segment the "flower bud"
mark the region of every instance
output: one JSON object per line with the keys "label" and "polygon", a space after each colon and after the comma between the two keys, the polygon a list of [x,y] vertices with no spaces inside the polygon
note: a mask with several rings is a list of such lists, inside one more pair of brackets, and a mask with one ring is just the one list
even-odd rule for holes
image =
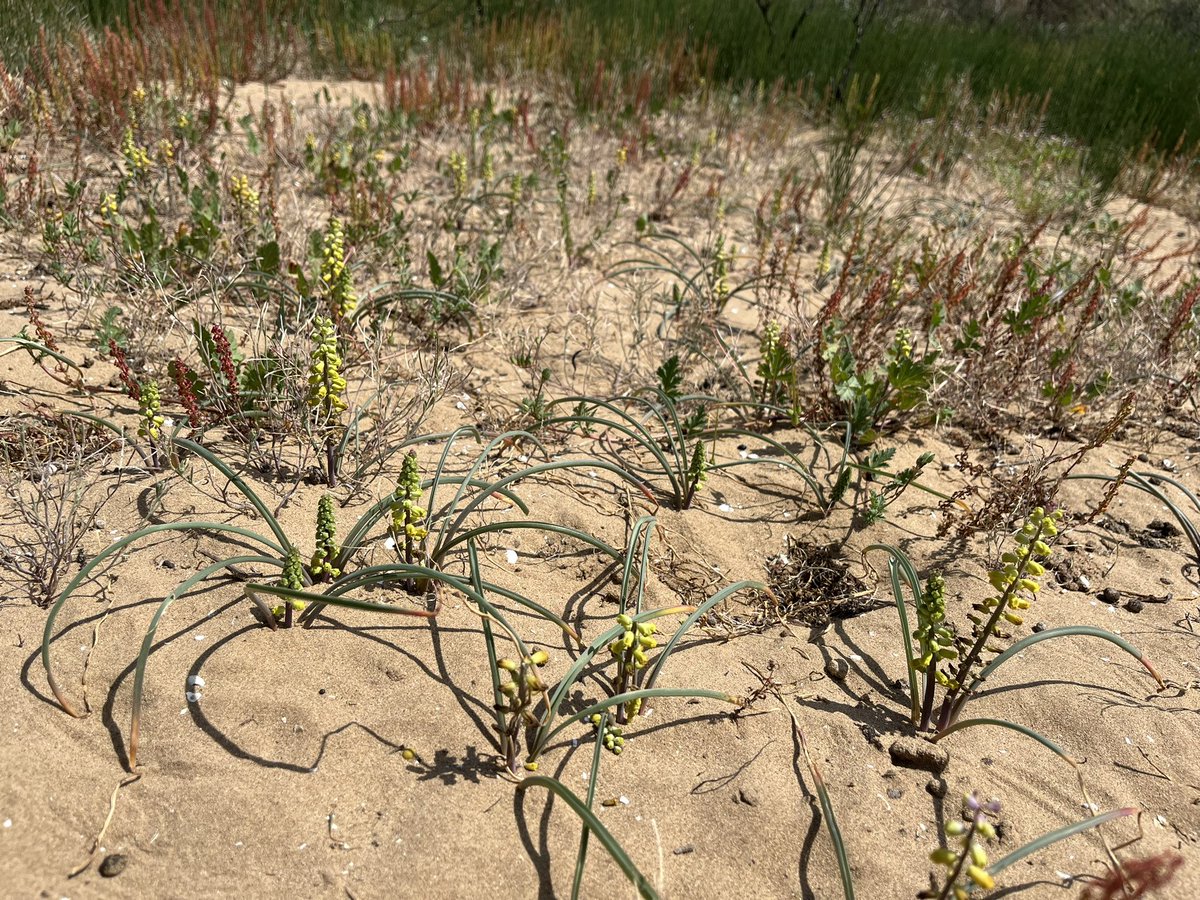
{"label": "flower bud", "polygon": [[545,665],[548,661],[549,655],[545,650],[536,650],[530,657],[530,661],[535,665],[540,667]]}
{"label": "flower bud", "polygon": [[957,856],[953,851],[948,848],[939,848],[930,853],[930,859],[934,864],[950,867],[954,866],[957,861]]}
{"label": "flower bud", "polygon": [[967,870],[968,877],[979,887],[985,890],[991,890],[995,885],[994,878],[984,869],[977,865],[970,865]]}

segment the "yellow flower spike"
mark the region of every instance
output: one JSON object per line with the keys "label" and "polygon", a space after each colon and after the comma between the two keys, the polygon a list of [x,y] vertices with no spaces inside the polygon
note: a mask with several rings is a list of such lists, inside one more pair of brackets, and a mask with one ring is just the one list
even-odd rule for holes
{"label": "yellow flower spike", "polygon": [[539,766],[539,763],[535,761],[531,762],[526,762],[524,765],[525,770],[532,772],[536,772]]}
{"label": "yellow flower spike", "polygon": [[545,665],[549,659],[549,654],[543,650],[536,650],[530,657],[530,661],[535,665],[540,667]]}
{"label": "yellow flower spike", "polygon": [[498,668],[510,672],[518,672],[519,666],[517,662],[508,658],[502,658],[497,663]]}
{"label": "yellow flower spike", "polygon": [[617,615],[616,620],[619,625],[626,629],[633,627],[633,619],[628,615],[623,613]]}
{"label": "yellow flower spike", "polygon": [[978,866],[985,867],[988,862],[986,851],[982,845],[976,842],[972,842],[969,848],[969,852],[973,863]]}

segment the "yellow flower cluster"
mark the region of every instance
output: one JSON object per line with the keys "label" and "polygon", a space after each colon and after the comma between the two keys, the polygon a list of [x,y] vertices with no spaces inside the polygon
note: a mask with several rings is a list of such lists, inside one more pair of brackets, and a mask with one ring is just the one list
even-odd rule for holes
{"label": "yellow flower cluster", "polygon": [[[302,563],[298,551],[289,547],[278,586],[296,590],[304,590],[304,586]],[[286,619],[289,607],[293,611],[301,611],[307,606],[303,600],[289,599],[286,604],[277,605],[272,608],[272,612],[276,620],[282,621]]]}
{"label": "yellow flower cluster", "polygon": [[232,176],[230,183],[230,194],[233,200],[239,218],[243,223],[247,223],[257,218],[260,208],[260,194],[251,187],[248,177],[242,174]]}
{"label": "yellow flower cluster", "polygon": [[[1014,551],[1004,553],[1001,558],[1002,566],[988,573],[989,582],[999,594],[973,606],[978,614],[993,614],[1003,606],[1002,617],[1011,624],[1020,625],[1023,621],[1020,613],[1030,607],[1032,599],[1041,588],[1037,579],[1044,574],[1045,568],[1039,560],[1048,557],[1051,551],[1047,541],[1056,536],[1063,514],[1061,510],[1048,514],[1038,506],[1015,536],[1017,546]],[[980,615],[969,614],[968,618],[977,626],[983,625]]]}
{"label": "yellow flower cluster", "polygon": [[402,467],[399,483],[395,491],[391,510],[392,514],[392,531],[395,538],[405,537],[418,542],[427,536],[429,530],[422,524],[427,514],[427,510],[417,504],[423,493],[417,457],[415,451],[410,451],[405,457]]}
{"label": "yellow flower cluster", "polygon": [[719,236],[716,243],[713,266],[714,294],[718,302],[724,301],[730,294],[728,279],[736,253],[736,247],[726,248],[724,236]]}
{"label": "yellow flower cluster", "polygon": [[[1000,812],[1000,803],[995,800],[982,802],[973,794],[964,798],[963,818],[949,820],[944,827],[948,846],[952,841],[960,845],[958,849],[947,846],[939,848],[930,854],[931,861],[947,869],[948,875],[955,882],[965,875],[965,881],[983,890],[992,890],[995,886],[995,878],[987,871],[988,855],[982,841],[995,841],[998,833],[986,816]],[[951,896],[957,900],[967,900],[971,892],[971,887],[964,883],[951,883],[940,896]]]}
{"label": "yellow flower cluster", "polygon": [[101,199],[98,210],[102,219],[108,221],[116,217],[118,213],[118,205],[115,195],[111,193],[105,193]]}
{"label": "yellow flower cluster", "polygon": [[139,409],[141,417],[138,428],[138,434],[151,441],[156,441],[161,435],[161,428],[165,421],[164,417],[160,414],[161,408],[160,390],[157,381],[150,379],[140,384]]}
{"label": "yellow flower cluster", "polygon": [[310,408],[321,411],[327,423],[348,407],[343,395],[347,383],[340,373],[342,362],[338,349],[336,331],[332,321],[326,317],[317,317],[311,336],[314,346],[308,377],[309,390],[308,401]]}
{"label": "yellow flower cluster", "polygon": [[134,174],[142,174],[149,171],[151,167],[151,161],[147,150],[135,142],[132,128],[127,128],[125,132],[122,147],[122,153]]}
{"label": "yellow flower cluster", "polygon": [[332,564],[340,552],[336,542],[336,524],[332,498],[328,495],[323,495],[319,501],[317,514],[316,535],[316,549],[310,564],[310,570],[315,580],[321,580],[326,577],[337,578],[342,572]]}
{"label": "yellow flower cluster", "polygon": [[549,654],[543,650],[538,650],[525,657],[521,663],[509,658],[503,658],[497,661],[497,668],[509,674],[509,680],[500,684],[499,689],[505,700],[504,711],[510,713],[519,715],[526,725],[535,726],[539,723],[532,710],[534,693],[545,693],[547,686],[534,669],[543,667],[549,660]]}
{"label": "yellow flower cluster", "polygon": [[832,250],[829,243],[825,243],[818,260],[816,274],[819,279],[827,276],[832,271]]}
{"label": "yellow flower cluster", "polygon": [[466,157],[457,151],[452,151],[448,159],[448,166],[453,180],[455,196],[462,197],[466,192],[468,184],[468,163]]}
{"label": "yellow flower cluster", "polygon": [[330,306],[333,317],[337,320],[350,316],[357,306],[357,300],[346,258],[344,227],[340,218],[334,217],[330,219],[323,243],[323,258],[321,272],[321,278]]}
{"label": "yellow flower cluster", "polygon": [[939,684],[951,689],[957,688],[958,683],[936,667],[936,660],[947,660],[956,658],[959,652],[954,648],[955,632],[946,622],[945,587],[944,577],[935,572],[928,577],[925,588],[918,597],[917,608],[919,627],[913,636],[918,640],[921,650],[921,656],[913,662],[919,671],[928,671],[930,666],[934,664],[934,677]]}
{"label": "yellow flower cluster", "polygon": [[[623,634],[608,645],[608,650],[626,672],[631,673],[643,669],[648,663],[647,651],[654,649],[658,645],[655,638],[656,626],[648,622],[635,622],[629,615],[622,613],[617,616],[617,623],[624,629]],[[637,715],[641,707],[641,699],[627,701],[625,708],[626,717],[631,719]]]}

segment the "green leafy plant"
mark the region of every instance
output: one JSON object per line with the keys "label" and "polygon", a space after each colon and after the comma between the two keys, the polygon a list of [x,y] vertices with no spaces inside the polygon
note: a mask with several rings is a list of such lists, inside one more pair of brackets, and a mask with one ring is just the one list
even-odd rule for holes
{"label": "green leafy plant", "polygon": [[849,337],[831,325],[825,333],[823,357],[826,362],[838,413],[850,423],[855,446],[861,447],[873,443],[882,431],[891,425],[899,414],[911,412],[926,402],[942,376],[939,350],[928,349],[918,357],[914,351],[911,332],[903,328],[897,332],[881,366],[863,367],[855,356]]}
{"label": "green leafy plant", "polygon": [[[1081,634],[1109,641],[1139,661],[1162,688],[1163,681],[1143,654],[1121,637],[1103,629],[1087,626],[1067,626],[1034,633],[1003,649],[996,640],[1009,636],[1000,629],[1000,624],[1021,625],[1023,612],[1034,602],[1045,562],[1051,553],[1050,542],[1057,535],[1062,512],[1048,513],[1037,507],[1014,536],[1014,549],[1004,553],[1000,566],[989,573],[989,581],[995,593],[972,607],[969,632],[960,632],[948,619],[944,598],[944,582],[936,572],[923,587],[912,563],[904,552],[887,544],[871,544],[864,553],[878,551],[888,554],[891,584],[900,621],[900,629],[908,671],[912,723],[923,730],[935,725],[937,732],[946,732],[955,726],[965,704],[1000,666],[1029,647],[1044,641]],[[918,629],[912,632],[905,597],[905,587],[912,596],[918,619]],[[933,715],[939,686],[944,690],[936,722]],[[1021,727],[1023,731],[1059,753],[1051,742]],[[985,654],[994,657],[984,665]]]}
{"label": "green leafy plant", "polygon": [[[191,440],[171,436],[172,459],[192,454],[216,469],[243,495],[269,529],[269,535],[219,521],[199,520],[149,525],[117,540],[91,558],[51,604],[43,633],[41,657],[52,693],[62,709],[79,718],[86,712],[71,701],[61,687],[50,659],[56,621],[69,599],[92,578],[94,572],[128,547],[156,534],[193,532],[226,535],[249,542],[254,551],[222,558],[188,577],[168,593],[159,604],[145,634],[135,665],[128,761],[131,769],[137,764],[140,737],[141,711],[145,671],[159,624],[174,603],[187,597],[204,581],[223,572],[236,573],[243,566],[257,564],[278,567],[283,575],[277,584],[242,583],[245,595],[256,605],[262,623],[275,630],[281,613],[284,626],[291,626],[293,611],[308,612],[315,603],[381,613],[429,617],[437,612],[389,603],[378,603],[347,596],[351,590],[395,584],[413,576],[442,582],[452,589],[461,589],[464,584],[439,572],[419,566],[370,567],[352,574],[337,574],[322,593],[312,592],[313,572],[298,569],[300,554],[273,514],[254,490],[215,454]],[[328,544],[334,539],[329,523],[318,529],[318,540]],[[338,570],[345,572],[347,551],[338,552]],[[264,595],[283,602],[274,608],[263,600]],[[321,575],[330,575],[324,557],[321,562]]]}
{"label": "green leafy plant", "polygon": [[[638,464],[628,454],[622,456],[629,470],[636,475],[649,477],[660,476],[666,479],[665,492],[676,509],[684,510],[690,507],[699,489],[712,472],[753,464],[773,463],[797,474],[813,492],[822,508],[827,506],[826,491],[795,453],[770,437],[741,428],[710,426],[708,409],[716,402],[710,397],[678,394],[680,384],[677,365],[670,360],[659,371],[661,386],[653,386],[636,393],[605,400],[582,396],[572,396],[556,399],[546,404],[548,416],[541,425],[548,429],[563,427],[582,430],[589,434],[611,433],[624,439],[629,448],[645,454],[646,464]],[[771,457],[747,457],[717,462],[710,459],[705,447],[706,442],[729,437],[747,438],[764,443],[779,454]],[[567,415],[554,414],[564,407],[572,409]],[[691,413],[685,413],[683,408],[691,406]]]}

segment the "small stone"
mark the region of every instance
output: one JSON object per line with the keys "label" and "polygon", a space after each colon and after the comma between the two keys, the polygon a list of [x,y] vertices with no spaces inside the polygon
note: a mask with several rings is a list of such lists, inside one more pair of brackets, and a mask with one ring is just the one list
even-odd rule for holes
{"label": "small stone", "polygon": [[127,866],[128,860],[124,854],[115,853],[107,856],[101,863],[98,870],[101,876],[107,878],[112,878],[117,876],[123,872]]}
{"label": "small stone", "polygon": [[1146,463],[1150,461],[1150,458],[1148,454],[1144,452],[1140,452],[1142,453],[1137,454],[1137,459],[1141,462]]}
{"label": "small stone", "polygon": [[1139,599],[1133,597],[1126,605],[1126,609],[1130,612],[1136,614],[1141,612],[1144,608],[1144,603]]}
{"label": "small stone", "polygon": [[1107,587],[1100,592],[1098,596],[1101,601],[1111,605],[1115,605],[1119,603],[1121,599],[1121,593],[1111,587]]}
{"label": "small stone", "polygon": [[1046,630],[1047,626],[1045,622],[1036,622],[1032,627],[1032,631],[1035,633],[1040,633]]}
{"label": "small stone", "polygon": [[677,848],[672,851],[674,855],[685,855],[694,852],[694,845],[690,844],[686,844]]}
{"label": "small stone", "polygon": [[948,786],[946,780],[940,777],[936,777],[930,779],[926,784],[925,789],[930,795],[936,798],[941,798],[945,796],[948,790]]}
{"label": "small stone", "polygon": [[758,806],[760,802],[758,795],[751,788],[741,788],[738,792],[736,798],[739,802],[752,807]]}
{"label": "small stone", "polygon": [[829,659],[825,664],[824,669],[827,676],[832,680],[839,683],[843,682],[846,678],[848,674],[848,664],[845,660],[838,658]]}
{"label": "small stone", "polygon": [[1078,575],[1077,582],[1082,591],[1089,591],[1091,588],[1091,583],[1089,578],[1085,575]]}
{"label": "small stone", "polygon": [[945,770],[949,762],[949,753],[939,746],[918,738],[902,737],[895,740],[889,747],[889,754],[894,764],[927,771],[938,774]]}
{"label": "small stone", "polygon": [[903,790],[897,787],[888,789],[887,796],[889,799],[898,800],[903,796]]}

